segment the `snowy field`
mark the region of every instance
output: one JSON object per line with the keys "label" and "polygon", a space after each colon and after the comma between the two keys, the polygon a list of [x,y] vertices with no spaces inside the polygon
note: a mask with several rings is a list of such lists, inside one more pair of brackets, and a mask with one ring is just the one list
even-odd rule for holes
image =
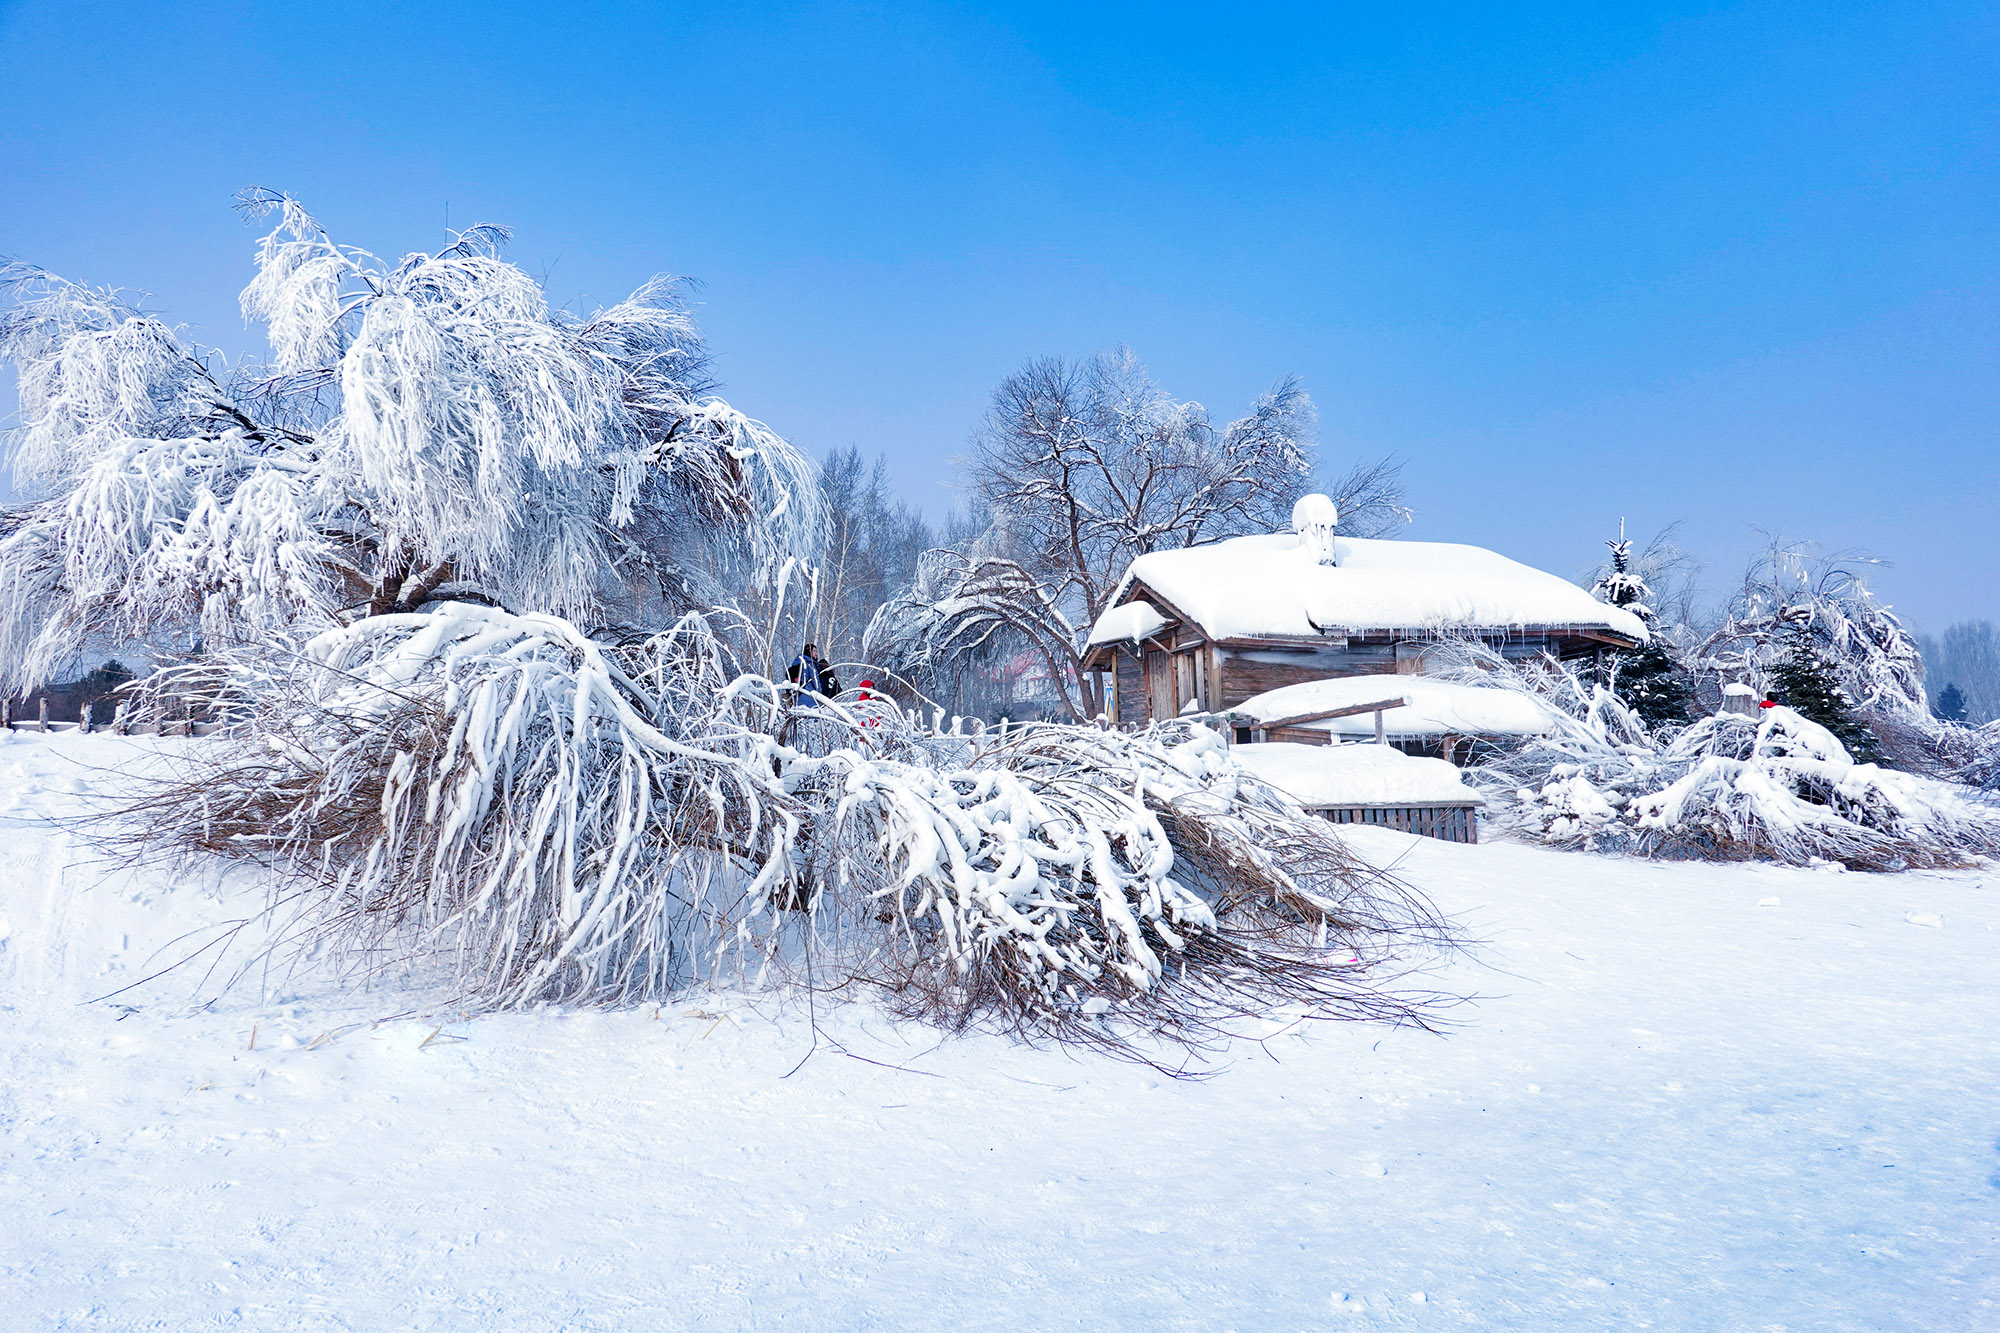
{"label": "snowy field", "polygon": [[1177,1082],[1142,1068],[893,1026],[860,1004],[821,1014],[818,1052],[802,1007],[765,996],[703,995],[653,1013],[547,1013],[475,1020],[418,1012],[392,988],[340,998],[293,981],[189,1006],[193,973],[85,1004],[144,975],[154,951],[185,931],[253,909],[255,883],[192,865],[179,878],[106,872],[83,839],[48,824],[106,786],[132,743],[102,737],[0,737],[0,1327],[12,1329],[1309,1329],[1332,1328],[1995,1329],[2000,1319],[2000,877],[1976,873],[1870,876],[1749,866],[1654,865],[1496,844],[1462,846],[1356,831],[1488,943],[1431,980],[1477,996],[1451,1035],[1325,1025],[1238,1044],[1205,1082]]}

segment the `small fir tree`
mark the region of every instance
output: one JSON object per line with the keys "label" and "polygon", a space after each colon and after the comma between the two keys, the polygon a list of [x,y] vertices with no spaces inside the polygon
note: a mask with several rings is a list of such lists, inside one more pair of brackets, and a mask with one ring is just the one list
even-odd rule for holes
{"label": "small fir tree", "polygon": [[1966,720],[1968,710],[1963,692],[1959,688],[1956,683],[1948,683],[1935,701],[1934,712],[1939,719],[1949,722],[1962,722]]}
{"label": "small fir tree", "polygon": [[1853,703],[1841,686],[1836,671],[1809,631],[1801,624],[1786,630],[1780,655],[1770,675],[1772,698],[1826,728],[1842,743],[1857,762],[1876,762],[1882,757],[1874,735],[1855,714]]}
{"label": "small fir tree", "polygon": [[1613,670],[1613,691],[1650,727],[1685,724],[1691,717],[1695,693],[1687,672],[1676,659],[1660,632],[1654,629],[1647,643],[1632,651],[1616,654]]}
{"label": "small fir tree", "polygon": [[1615,694],[1650,728],[1683,724],[1691,719],[1694,692],[1686,671],[1676,659],[1662,633],[1654,625],[1655,611],[1650,605],[1651,590],[1638,573],[1631,569],[1631,540],[1624,536],[1622,522],[1620,538],[1606,542],[1611,552],[1610,569],[1592,590],[1600,599],[1635,614],[1647,625],[1649,636],[1645,644],[1632,651],[1609,654],[1606,677]]}

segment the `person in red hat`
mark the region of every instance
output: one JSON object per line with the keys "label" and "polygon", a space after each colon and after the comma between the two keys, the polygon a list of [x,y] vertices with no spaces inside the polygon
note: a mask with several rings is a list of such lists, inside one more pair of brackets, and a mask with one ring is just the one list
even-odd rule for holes
{"label": "person in red hat", "polygon": [[875,684],[870,678],[860,681],[856,710],[860,720],[862,742],[872,748],[879,738],[879,730],[882,719],[882,711],[888,702],[875,692]]}

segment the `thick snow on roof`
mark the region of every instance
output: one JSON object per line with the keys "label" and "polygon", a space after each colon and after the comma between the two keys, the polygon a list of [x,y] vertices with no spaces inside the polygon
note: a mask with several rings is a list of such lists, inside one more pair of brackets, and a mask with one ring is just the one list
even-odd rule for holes
{"label": "thick snow on roof", "polygon": [[[1570,625],[1608,629],[1637,641],[1647,638],[1643,622],[1631,612],[1604,604],[1574,584],[1478,547],[1447,543],[1338,538],[1333,541],[1338,565],[1319,563],[1309,543],[1293,533],[1241,537],[1207,546],[1151,553],[1135,560],[1128,573],[1196,621],[1210,637],[1309,636],[1346,629],[1436,629],[1538,625]],[[1105,636],[1093,631],[1093,644],[1124,636]]]}
{"label": "thick snow on roof", "polygon": [[1444,760],[1409,756],[1387,745],[1355,744],[1322,746],[1287,743],[1267,743],[1232,746],[1232,757],[1255,776],[1283,790],[1307,806],[1366,805],[1481,804],[1481,798],[1462,781],[1458,769]]}
{"label": "thick snow on roof", "polygon": [[1136,643],[1157,632],[1167,624],[1167,618],[1144,599],[1136,600],[1108,608],[1093,627],[1088,646],[1094,647],[1104,643],[1127,642]]}
{"label": "thick snow on roof", "polygon": [[[1314,681],[1288,686],[1252,697],[1230,710],[1268,721],[1397,697],[1408,698],[1408,705],[1384,711],[1384,731],[1395,736],[1477,735],[1537,735],[1547,733],[1554,724],[1541,704],[1515,691],[1438,681],[1417,675],[1377,674]],[[1374,716],[1370,713],[1299,725],[1340,735],[1373,736]]]}

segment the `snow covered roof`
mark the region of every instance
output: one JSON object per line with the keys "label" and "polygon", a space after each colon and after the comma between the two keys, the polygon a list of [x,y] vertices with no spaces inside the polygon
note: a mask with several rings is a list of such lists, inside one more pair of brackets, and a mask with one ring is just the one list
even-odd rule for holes
{"label": "snow covered roof", "polygon": [[1265,743],[1232,746],[1231,756],[1253,775],[1289,793],[1306,806],[1483,804],[1481,797],[1463,782],[1458,769],[1444,760],[1409,756],[1389,746],[1369,744],[1319,746],[1288,743]]}
{"label": "snow covered roof", "polygon": [[1134,560],[1112,608],[1092,631],[1092,645],[1129,637],[1105,626],[1127,589],[1137,580],[1194,621],[1209,638],[1306,637],[1343,630],[1564,626],[1605,630],[1638,642],[1648,637],[1644,623],[1631,612],[1605,604],[1577,585],[1479,547],[1451,543],[1335,538],[1336,564],[1321,564],[1310,543],[1293,533],[1241,537],[1201,547],[1154,552]]}
{"label": "snow covered roof", "polygon": [[1095,647],[1101,644],[1127,641],[1136,643],[1156,633],[1169,622],[1159,610],[1142,598],[1108,608],[1093,627],[1088,646]]}
{"label": "snow covered roof", "polygon": [[[1401,696],[1409,700],[1408,705],[1384,711],[1385,733],[1401,736],[1476,735],[1538,735],[1547,733],[1554,724],[1543,705],[1516,691],[1439,681],[1417,675],[1377,674],[1304,682],[1259,694],[1230,710],[1269,721]],[[1298,725],[1339,735],[1373,736],[1374,714],[1368,713]]]}

